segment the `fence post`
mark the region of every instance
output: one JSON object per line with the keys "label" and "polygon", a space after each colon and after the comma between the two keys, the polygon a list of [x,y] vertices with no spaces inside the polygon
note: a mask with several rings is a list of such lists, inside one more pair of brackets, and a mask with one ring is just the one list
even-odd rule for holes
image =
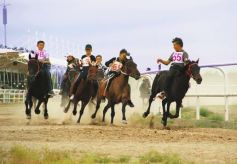
{"label": "fence post", "polygon": [[196,103],[196,120],[200,120],[200,107],[199,96],[197,96]]}
{"label": "fence post", "polygon": [[223,74],[224,80],[224,97],[225,95],[224,100],[224,115],[225,121],[228,121],[229,119],[229,115],[228,102],[227,87],[227,79],[226,72],[222,69],[218,67],[212,67],[217,69]]}
{"label": "fence post", "polygon": [[181,120],[182,116],[182,107],[180,107],[179,113],[179,117]]}

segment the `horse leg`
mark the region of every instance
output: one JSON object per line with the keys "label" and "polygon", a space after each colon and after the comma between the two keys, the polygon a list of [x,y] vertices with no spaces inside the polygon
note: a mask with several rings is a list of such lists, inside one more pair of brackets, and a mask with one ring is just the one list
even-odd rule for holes
{"label": "horse leg", "polygon": [[44,112],[44,118],[47,119],[48,119],[48,109],[47,108],[48,98],[46,98],[44,102],[45,109]]}
{"label": "horse leg", "polygon": [[32,98],[29,94],[28,92],[27,94],[25,102],[25,106],[26,108],[25,112],[27,116],[27,119],[31,119],[31,111],[33,104],[32,100],[30,99]]}
{"label": "horse leg", "polygon": [[67,113],[69,109],[71,104],[71,100],[69,100],[67,105],[64,110],[64,113]]}
{"label": "horse leg", "polygon": [[80,123],[81,118],[84,112],[84,110],[89,101],[85,102],[82,101],[82,103],[79,117],[77,123]]}
{"label": "horse leg", "polygon": [[105,122],[105,117],[106,113],[111,106],[110,102],[108,102],[108,103],[105,107],[103,111],[103,115],[102,122]]}
{"label": "horse leg", "polygon": [[35,110],[35,114],[40,114],[40,110],[39,109],[42,103],[42,100],[38,100],[37,106],[36,106]]}
{"label": "horse leg", "polygon": [[175,115],[171,115],[173,114],[169,113],[169,118],[171,119],[178,118],[179,117],[179,113],[182,102],[183,101],[176,101],[176,111]]}
{"label": "horse leg", "polygon": [[98,111],[100,107],[101,102],[101,98],[99,96],[97,97],[96,110],[95,111],[91,116],[92,119],[95,119]]}
{"label": "horse leg", "polygon": [[146,118],[150,113],[150,109],[152,102],[156,95],[156,93],[152,93],[149,99],[149,103],[147,111],[143,113],[143,117]]}
{"label": "horse leg", "polygon": [[166,108],[165,110],[167,102],[167,98],[166,97],[163,101],[162,99],[162,106],[163,112],[162,123],[165,127],[167,124],[167,119]]}
{"label": "horse leg", "polygon": [[126,108],[127,103],[125,102],[123,102],[122,107],[122,122],[123,124],[127,124],[126,115],[125,116]]}
{"label": "horse leg", "polygon": [[73,115],[75,116],[77,113],[77,106],[79,101],[75,101],[74,104]]}
{"label": "horse leg", "polygon": [[115,104],[111,105],[111,124],[113,124],[115,113],[115,109],[114,108]]}

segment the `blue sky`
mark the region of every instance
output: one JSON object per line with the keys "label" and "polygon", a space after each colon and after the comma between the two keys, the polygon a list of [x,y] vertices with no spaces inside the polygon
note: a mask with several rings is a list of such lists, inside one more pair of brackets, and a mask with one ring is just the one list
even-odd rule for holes
{"label": "blue sky", "polygon": [[[6,0],[11,4],[8,8],[8,41],[9,45],[19,46],[24,45],[28,37],[34,38],[37,30],[39,34],[37,38],[46,40],[46,47],[53,57],[62,58],[69,51],[74,52],[76,56],[82,56],[85,43],[91,43],[94,48],[94,54],[102,54],[105,60],[118,55],[120,49],[125,48],[130,52],[141,70],[145,70],[146,67],[157,68],[156,61],[157,57],[166,58],[173,52],[171,41],[174,37],[181,37],[184,42],[184,48],[189,54],[191,59],[195,59],[200,58],[201,64],[222,63],[237,62],[236,54],[237,52],[237,31],[237,0],[181,0],[177,1],[169,0],[164,1],[158,0],[69,0],[65,1],[53,0]],[[77,51],[66,48],[63,44],[68,42]],[[55,37],[61,40],[56,46],[51,45]],[[32,38],[26,46],[34,47],[35,43]],[[0,42],[3,42],[3,26],[1,26]],[[2,21],[2,14],[0,20]]]}

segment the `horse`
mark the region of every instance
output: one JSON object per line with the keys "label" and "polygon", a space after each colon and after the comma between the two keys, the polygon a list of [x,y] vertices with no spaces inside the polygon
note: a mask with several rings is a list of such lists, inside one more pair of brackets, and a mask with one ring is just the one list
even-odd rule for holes
{"label": "horse", "polygon": [[65,86],[63,87],[61,99],[61,107],[64,107],[67,103],[69,101],[69,97],[70,89],[73,84],[73,83],[77,76],[78,77],[79,75],[79,71],[75,69],[70,69],[69,71],[68,69],[67,75],[67,79],[65,83]]}
{"label": "horse", "polygon": [[151,91],[151,85],[149,79],[146,77],[144,77],[142,83],[139,88],[140,94],[141,100],[142,98],[143,105],[143,107],[145,103],[145,99],[149,99],[149,98]]}
{"label": "horse", "polygon": [[27,116],[27,119],[31,119],[31,111],[33,104],[32,98],[34,97],[35,98],[38,100],[37,106],[35,108],[35,112],[36,114],[40,114],[40,110],[39,109],[42,103],[44,103],[44,118],[47,119],[48,119],[48,112],[47,105],[49,97],[48,94],[49,88],[48,90],[47,83],[47,76],[43,70],[42,69],[44,66],[45,65],[38,61],[38,55],[36,55],[33,59],[30,54],[29,56],[28,67],[29,76],[28,77],[28,91],[26,97],[25,104],[26,108],[25,112]]}
{"label": "horse", "polygon": [[[111,108],[111,124],[113,124],[113,122],[115,114],[115,109],[114,111],[115,104],[122,103],[122,115],[123,113],[122,119],[122,123],[126,124],[126,118],[125,114],[126,110],[126,104],[127,106],[130,100],[131,102],[130,93],[130,86],[128,82],[130,76],[137,80],[140,78],[140,73],[137,68],[137,64],[132,60],[130,59],[126,61],[124,65],[121,69],[120,74],[113,79],[105,95],[105,97],[108,101],[108,102],[103,111],[103,117],[102,122],[105,122],[105,115],[109,108]],[[94,113],[91,116],[92,119],[95,119],[98,111],[99,110],[102,99],[104,99],[104,94],[106,86],[107,80],[102,80],[100,83],[98,92],[97,93],[97,98],[96,109]]]}
{"label": "horse", "polygon": [[[79,101],[81,101],[81,107],[79,117],[77,121],[77,123],[80,123],[81,118],[84,112],[84,110],[89,101],[95,97],[97,92],[98,88],[95,88],[95,83],[97,83],[97,78],[96,80],[97,75],[98,67],[94,65],[90,65],[89,67],[88,74],[86,79],[82,78],[78,87],[77,88],[75,95],[73,100],[72,100],[74,104],[73,115],[76,115],[77,113],[77,106]],[[71,101],[69,100],[68,104],[65,109],[64,113],[68,112],[68,111],[70,107]],[[68,96],[71,96],[71,92],[70,95]],[[76,83],[72,84],[75,85],[75,84]]]}
{"label": "horse", "polygon": [[[169,91],[170,91],[162,101],[163,114],[162,121],[162,122],[165,128],[167,125],[167,120],[168,118],[172,119],[180,117],[179,116],[179,111],[182,104],[182,100],[184,97],[189,88],[189,82],[192,77],[195,80],[197,84],[201,84],[202,80],[202,78],[200,74],[200,67],[198,66],[199,60],[195,61],[189,61],[185,67],[184,66],[184,70],[174,77],[171,87]],[[146,112],[144,112],[143,116],[144,118],[148,116],[150,112],[150,109],[152,101],[153,101],[157,94],[164,90],[164,85],[167,75],[168,71],[161,71],[161,72],[157,74],[153,82],[152,87],[151,95],[150,95],[148,108]],[[176,102],[176,112],[174,116],[170,112],[170,105],[172,102]],[[167,109],[166,107],[167,104]]]}

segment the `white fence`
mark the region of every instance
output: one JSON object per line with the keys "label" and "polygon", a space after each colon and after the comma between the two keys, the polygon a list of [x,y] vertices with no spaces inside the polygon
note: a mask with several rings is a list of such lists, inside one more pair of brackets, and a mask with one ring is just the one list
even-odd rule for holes
{"label": "white fence", "polygon": [[25,90],[21,90],[7,89],[0,89],[0,103],[15,103],[24,102],[25,98],[26,92]]}
{"label": "white fence", "polygon": [[[26,94],[26,90],[9,89],[0,89],[0,103],[24,103]],[[59,90],[55,89],[54,90],[55,94],[57,95],[59,94]]]}

